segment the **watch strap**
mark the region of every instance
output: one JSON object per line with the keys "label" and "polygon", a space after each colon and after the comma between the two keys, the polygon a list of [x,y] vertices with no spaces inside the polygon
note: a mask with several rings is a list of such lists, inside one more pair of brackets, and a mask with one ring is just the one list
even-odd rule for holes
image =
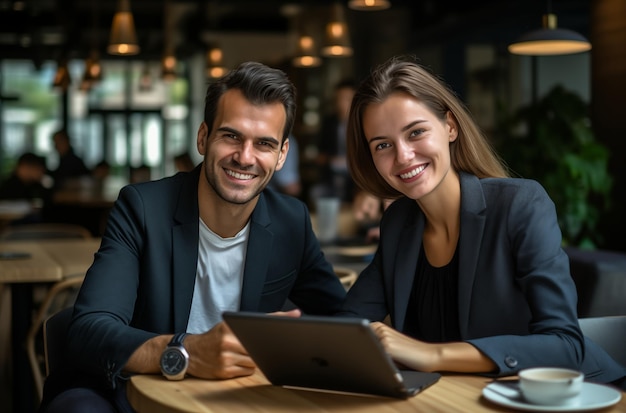
{"label": "watch strap", "polygon": [[183,346],[183,342],[186,337],[189,333],[176,333],[168,345],[168,347],[180,346],[182,347]]}

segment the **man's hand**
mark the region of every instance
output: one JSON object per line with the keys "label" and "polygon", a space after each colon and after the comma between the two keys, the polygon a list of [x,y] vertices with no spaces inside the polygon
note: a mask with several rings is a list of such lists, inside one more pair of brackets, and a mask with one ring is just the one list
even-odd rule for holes
{"label": "man's hand", "polygon": [[[189,335],[185,341],[185,346],[190,355],[190,362],[188,373],[196,377],[210,379],[225,379],[250,375],[254,373],[256,366],[245,349],[225,322],[222,322],[206,333],[197,335]],[[302,314],[299,309],[271,313],[271,315],[293,317],[298,317]]]}
{"label": "man's hand", "polygon": [[189,374],[196,377],[210,379],[225,379],[250,375],[254,373],[256,366],[237,338],[225,323],[221,322],[206,333],[188,336],[185,341],[185,346],[190,355]]}

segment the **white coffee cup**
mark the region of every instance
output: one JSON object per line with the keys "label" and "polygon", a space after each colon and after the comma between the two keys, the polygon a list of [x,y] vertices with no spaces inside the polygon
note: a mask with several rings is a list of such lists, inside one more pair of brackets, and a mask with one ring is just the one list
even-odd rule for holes
{"label": "white coffee cup", "polygon": [[531,368],[520,371],[518,375],[520,380],[520,390],[524,398],[530,403],[549,406],[568,405],[575,404],[581,391],[584,379],[584,374],[579,371],[562,368],[541,367],[537,368]]}

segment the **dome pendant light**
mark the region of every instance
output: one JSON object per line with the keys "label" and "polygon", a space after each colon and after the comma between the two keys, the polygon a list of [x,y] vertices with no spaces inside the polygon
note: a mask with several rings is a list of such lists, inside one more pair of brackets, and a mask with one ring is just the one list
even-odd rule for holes
{"label": "dome pendant light", "polygon": [[572,30],[557,28],[557,18],[555,14],[550,13],[543,16],[543,28],[528,33],[519,38],[516,42],[509,45],[508,49],[510,53],[521,55],[558,55],[571,54],[585,52],[591,49],[591,44],[584,36]]}

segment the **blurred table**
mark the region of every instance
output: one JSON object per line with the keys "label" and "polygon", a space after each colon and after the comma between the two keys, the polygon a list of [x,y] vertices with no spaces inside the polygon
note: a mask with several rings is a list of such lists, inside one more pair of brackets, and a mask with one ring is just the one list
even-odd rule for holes
{"label": "blurred table", "polygon": [[87,271],[100,244],[100,238],[92,239],[66,239],[52,240],[0,242],[0,256],[7,253],[27,253],[27,258],[0,259],[0,283],[9,285],[11,289],[11,344],[13,355],[13,411],[21,413],[35,412],[37,398],[33,389],[33,378],[24,345],[24,341],[30,328],[33,308],[33,284],[38,283],[52,283],[63,280],[64,277]]}
{"label": "blurred table", "polygon": [[4,200],[0,202],[0,230],[1,230],[12,221],[22,218],[29,214],[33,212],[34,208],[32,204],[28,201],[14,200]]}
{"label": "blurred table", "polygon": [[110,176],[103,179],[95,179],[91,177],[83,177],[74,179],[67,182],[63,187],[56,190],[52,201],[56,204],[89,207],[111,207],[115,201],[122,187],[129,183],[126,179]]}
{"label": "blurred table", "polygon": [[[295,389],[270,385],[261,373],[257,372],[252,376],[228,380],[206,380],[190,378],[180,381],[169,381],[160,375],[138,375],[131,377],[127,387],[128,398],[132,407],[139,413],[230,413],[254,411],[258,413],[293,412],[357,412],[361,413],[440,412],[504,412],[512,410],[497,405],[485,399],[482,395],[482,390],[492,379],[473,375],[444,374],[438,382],[415,396],[404,400],[381,397],[374,397]],[[618,404],[601,411],[605,412],[626,412],[626,400],[623,396]]]}
{"label": "blurred table", "polygon": [[336,243],[328,245],[322,245],[322,250],[328,261],[332,264],[335,269],[340,269],[345,268],[356,272],[357,276],[365,269],[372,259],[377,247],[375,244],[363,245],[341,245]]}
{"label": "blurred table", "polygon": [[55,190],[51,205],[47,209],[47,220],[55,222],[61,222],[78,224],[86,228],[95,236],[101,236],[104,232],[109,213],[117,198],[120,190],[129,181],[120,177],[110,176],[103,179],[95,179],[91,177],[83,177],[69,181],[61,188]]}

